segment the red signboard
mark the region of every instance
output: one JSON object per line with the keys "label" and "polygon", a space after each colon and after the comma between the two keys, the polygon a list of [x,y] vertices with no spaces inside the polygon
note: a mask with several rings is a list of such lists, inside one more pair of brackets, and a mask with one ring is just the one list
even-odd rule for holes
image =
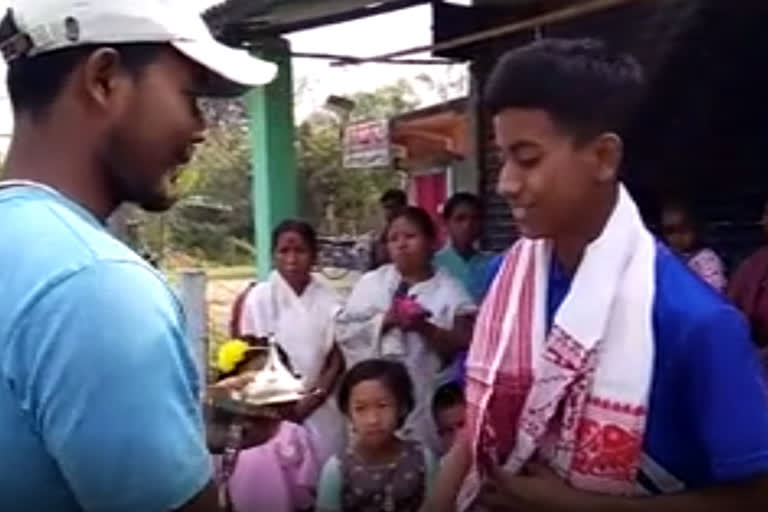
{"label": "red signboard", "polygon": [[345,128],[344,137],[344,159],[343,163],[345,168],[364,168],[387,167],[391,165],[391,146],[389,126],[389,120],[377,120],[351,124]]}

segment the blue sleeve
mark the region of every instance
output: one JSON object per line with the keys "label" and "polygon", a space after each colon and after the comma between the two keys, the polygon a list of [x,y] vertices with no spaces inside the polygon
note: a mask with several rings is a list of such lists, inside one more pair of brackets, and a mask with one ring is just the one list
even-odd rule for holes
{"label": "blue sleeve", "polygon": [[486,272],[483,278],[482,291],[483,296],[487,295],[503,263],[505,254],[498,254],[489,261],[486,268]]}
{"label": "blue sleeve", "polygon": [[45,445],[84,511],[108,512],[167,511],[179,508],[199,493],[211,479],[211,460],[205,444],[196,365],[184,335],[181,308],[161,278],[137,262],[101,262],[80,270],[42,294],[15,331],[13,343],[25,375],[19,375],[21,404],[29,413]]}
{"label": "blue sleeve", "polygon": [[690,417],[696,419],[692,426],[709,463],[712,476],[719,482],[737,481],[768,473],[768,396],[764,374],[747,326],[735,309],[724,305],[718,311],[692,329],[687,346],[691,348],[684,366],[687,378],[682,380],[688,388],[683,395],[690,398],[684,406],[690,407]]}
{"label": "blue sleeve", "polygon": [[341,498],[342,490],[342,479],[341,464],[336,456],[332,456],[324,465],[318,484],[316,508],[317,512],[340,512],[342,509],[342,502]]}

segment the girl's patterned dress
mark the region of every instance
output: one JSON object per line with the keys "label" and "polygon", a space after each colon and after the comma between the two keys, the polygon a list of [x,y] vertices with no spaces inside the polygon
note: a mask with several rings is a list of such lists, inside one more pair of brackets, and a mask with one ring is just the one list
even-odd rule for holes
{"label": "girl's patterned dress", "polygon": [[351,450],[347,450],[341,462],[343,484],[342,489],[342,511],[347,512],[417,512],[422,504],[427,492],[426,486],[428,469],[427,453],[422,445],[415,442],[405,441],[400,456],[393,462],[383,465],[372,465],[367,463]]}

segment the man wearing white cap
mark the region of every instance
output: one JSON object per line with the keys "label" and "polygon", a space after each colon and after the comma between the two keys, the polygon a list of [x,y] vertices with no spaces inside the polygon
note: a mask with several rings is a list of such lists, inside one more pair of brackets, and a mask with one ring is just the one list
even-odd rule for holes
{"label": "man wearing white cap", "polygon": [[0,48],[8,64],[8,86],[16,125],[6,164],[6,180],[0,184],[0,260],[3,269],[0,280],[0,511],[71,511],[130,512],[215,510],[216,500],[198,396],[200,385],[184,331],[183,315],[175,296],[157,272],[105,230],[104,221],[121,202],[133,202],[153,212],[172,206],[178,167],[189,160],[206,127],[196,101],[202,96],[233,96],[274,78],[276,66],[215,42],[199,14],[182,0],[16,0],[0,25]]}

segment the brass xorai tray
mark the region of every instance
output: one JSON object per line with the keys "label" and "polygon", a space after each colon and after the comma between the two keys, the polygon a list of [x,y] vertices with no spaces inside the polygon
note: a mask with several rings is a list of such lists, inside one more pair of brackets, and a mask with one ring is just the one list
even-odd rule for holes
{"label": "brass xorai tray", "polygon": [[277,346],[274,342],[270,342],[267,349],[268,353],[264,366],[254,374],[249,383],[239,390],[215,390],[210,397],[210,402],[214,407],[235,415],[268,418],[280,417],[297,402],[310,394],[305,390],[301,379],[291,373],[280,359]]}

